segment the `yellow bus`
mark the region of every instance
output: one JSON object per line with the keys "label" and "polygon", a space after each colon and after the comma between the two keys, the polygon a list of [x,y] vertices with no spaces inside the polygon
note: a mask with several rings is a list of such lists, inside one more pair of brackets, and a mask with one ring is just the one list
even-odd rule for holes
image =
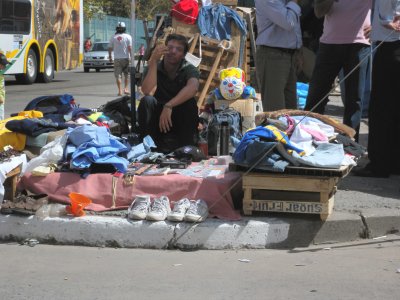
{"label": "yellow bus", "polygon": [[51,82],[54,78],[54,72],[59,70],[75,68],[80,65],[83,57],[83,9],[82,0],[0,0],[0,52],[4,53],[11,63],[3,72],[7,75],[14,75],[18,81],[27,84],[31,84],[37,81],[44,82]]}

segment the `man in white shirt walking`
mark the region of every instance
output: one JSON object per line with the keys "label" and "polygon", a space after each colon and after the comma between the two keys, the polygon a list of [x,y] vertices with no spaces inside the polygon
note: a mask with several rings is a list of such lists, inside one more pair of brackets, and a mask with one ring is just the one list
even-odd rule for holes
{"label": "man in white shirt walking", "polygon": [[129,64],[131,57],[132,41],[132,37],[126,33],[126,27],[124,22],[119,22],[116,28],[116,32],[114,36],[110,39],[108,51],[109,53],[109,59],[111,63],[113,59],[112,57],[112,53],[114,50],[114,72],[118,89],[118,97],[123,95],[121,82],[122,78],[122,72],[124,75],[124,93],[128,95],[129,93]]}

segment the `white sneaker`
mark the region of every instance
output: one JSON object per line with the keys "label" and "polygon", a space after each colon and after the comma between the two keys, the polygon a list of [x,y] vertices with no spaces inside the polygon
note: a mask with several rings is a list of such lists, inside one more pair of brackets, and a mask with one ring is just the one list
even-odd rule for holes
{"label": "white sneaker", "polygon": [[168,214],[167,218],[168,220],[178,222],[183,221],[184,216],[191,204],[190,200],[186,198],[184,198],[180,200],[175,202],[171,213]]}
{"label": "white sneaker", "polygon": [[138,220],[144,220],[146,217],[148,213],[151,202],[150,201],[150,196],[148,195],[137,195],[134,200],[128,209],[128,218]]}
{"label": "white sneaker", "polygon": [[199,200],[190,200],[191,204],[184,217],[184,220],[188,222],[201,222],[205,220],[207,218],[208,214],[208,207],[205,201],[201,199],[197,199]]}
{"label": "white sneaker", "polygon": [[147,220],[156,221],[160,221],[165,220],[167,216],[171,211],[170,204],[169,200],[167,196],[162,196],[159,198],[155,198],[152,204],[151,203],[150,212],[147,214],[146,218]]}

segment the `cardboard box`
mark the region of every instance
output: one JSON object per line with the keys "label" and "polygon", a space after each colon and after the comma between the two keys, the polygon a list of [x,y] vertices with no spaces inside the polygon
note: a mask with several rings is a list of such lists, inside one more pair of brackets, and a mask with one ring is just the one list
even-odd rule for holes
{"label": "cardboard box", "polygon": [[248,99],[239,99],[235,100],[215,100],[214,105],[215,105],[215,109],[220,110],[230,107],[235,109],[236,110],[240,113],[242,117],[255,117],[255,115],[263,111],[262,107],[262,103],[260,100]]}

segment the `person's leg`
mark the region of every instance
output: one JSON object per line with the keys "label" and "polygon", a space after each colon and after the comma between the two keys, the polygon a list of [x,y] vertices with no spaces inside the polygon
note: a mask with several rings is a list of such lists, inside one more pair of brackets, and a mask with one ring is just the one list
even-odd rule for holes
{"label": "person's leg", "polygon": [[121,78],[122,74],[122,69],[121,62],[119,59],[115,59],[114,62],[114,75],[116,79],[116,82],[118,90],[118,96],[122,96]]}
{"label": "person's leg", "polygon": [[130,94],[129,87],[129,72],[130,74],[129,65],[129,59],[124,59],[123,64],[124,83],[124,93],[128,95]]}
{"label": "person's leg", "polygon": [[320,43],[316,59],[316,61],[309,87],[305,110],[314,112],[324,114],[326,106],[329,100],[327,96],[322,102],[321,100],[330,92],[333,83],[343,65],[344,49],[344,45],[328,44]]}
{"label": "person's leg", "polygon": [[[395,124],[393,132],[397,132],[397,137],[400,130],[400,123],[398,120],[398,116],[400,109],[400,100],[399,102],[400,88],[399,82],[400,74],[400,41],[396,41],[398,42],[393,42],[392,46],[391,55],[393,62],[390,69],[391,77],[391,85],[392,89],[391,98],[391,104],[394,106],[391,106],[391,118],[393,123]],[[391,174],[395,174],[400,175],[400,157],[398,153],[398,149],[400,149],[400,139],[392,137],[391,141],[392,156],[390,157],[394,157],[394,162],[392,165]]]}
{"label": "person's leg", "polygon": [[116,95],[121,96],[122,96],[122,92],[121,81],[121,77],[120,75],[117,79],[116,77],[116,82],[118,90],[118,94]]}
{"label": "person's leg", "polygon": [[4,102],[2,103],[0,103],[0,120],[4,120],[5,116],[4,106]]}
{"label": "person's leg", "polygon": [[157,140],[160,134],[159,125],[159,119],[162,109],[162,104],[158,103],[155,97],[149,96],[144,96],[140,101],[138,108],[138,115],[139,133],[142,139],[147,135],[150,135],[155,142]]}
{"label": "person's leg", "polygon": [[351,127],[356,130],[355,140],[358,141],[359,131],[361,119],[361,99],[364,92],[365,76],[365,66],[362,62],[360,66],[361,59],[368,51],[368,46],[363,44],[348,44],[348,54],[343,67],[345,77],[347,77],[345,81],[345,95],[343,123]]}
{"label": "person's leg", "polygon": [[262,100],[266,98],[266,83],[265,85],[266,77],[266,52],[264,47],[258,46],[257,46],[256,67],[256,72],[257,82],[261,94],[261,98],[264,105],[264,100]]}
{"label": "person's leg", "polygon": [[391,137],[392,133],[391,128],[386,125],[388,125],[387,112],[388,101],[391,91],[386,89],[387,87],[385,82],[388,80],[388,74],[386,71],[387,65],[389,61],[386,57],[387,53],[382,45],[377,51],[374,57],[372,79],[372,86],[369,110],[369,123],[368,146],[368,157],[370,161],[368,167],[372,174],[378,176],[388,176],[387,172],[388,166],[385,167],[385,162],[389,156],[389,149],[386,148],[388,141]]}
{"label": "person's leg", "polygon": [[[362,93],[362,97],[361,101],[362,105],[362,110],[361,117],[364,118],[368,118],[368,111],[370,99],[371,89],[372,64],[373,56],[372,50],[372,46],[368,46],[368,51],[365,52],[367,53],[361,53],[364,55],[369,57],[365,60],[365,67],[364,65],[365,70],[363,74],[364,74],[365,77],[363,78],[364,82],[362,88],[363,88]],[[364,59],[364,56],[360,58]]]}
{"label": "person's leg", "polygon": [[198,145],[198,127],[199,123],[198,112],[198,108],[196,103],[194,100],[190,100],[177,107],[175,107],[172,116],[173,127],[177,134],[179,147],[187,145]]}
{"label": "person's leg", "polygon": [[279,50],[266,47],[259,47],[257,49],[257,60],[256,67],[261,89],[263,108],[264,111],[273,111],[286,108],[285,99],[285,90],[291,69],[292,61],[292,55]]}
{"label": "person's leg", "polygon": [[290,109],[297,109],[297,87],[296,82],[297,84],[296,65],[296,58],[294,53],[292,56],[291,54],[291,65],[286,84],[284,92],[285,98],[285,108]]}
{"label": "person's leg", "polygon": [[129,87],[129,74],[124,74],[124,92],[127,96],[128,95],[130,94]]}
{"label": "person's leg", "polygon": [[340,92],[343,105],[345,104],[345,88],[344,73],[343,69],[341,69],[338,75],[339,84],[340,88]]}

